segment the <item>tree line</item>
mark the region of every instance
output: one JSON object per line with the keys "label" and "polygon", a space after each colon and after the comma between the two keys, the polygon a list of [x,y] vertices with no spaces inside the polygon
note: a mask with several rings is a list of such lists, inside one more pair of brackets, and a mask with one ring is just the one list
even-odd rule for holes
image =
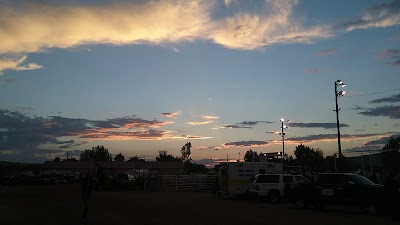
{"label": "tree line", "polygon": [[[181,151],[181,157],[176,157],[170,154],[166,151],[159,151],[159,155],[156,157],[156,161],[160,162],[167,161],[175,161],[182,162],[184,166],[185,172],[186,174],[195,173],[204,173],[208,171],[205,165],[193,163],[191,156],[190,158],[192,145],[190,142],[188,142],[182,146]],[[108,149],[103,146],[93,146],[91,149],[87,149],[81,152],[79,159],[79,161],[125,161],[125,156],[120,153],[113,158],[111,154]],[[144,161],[146,160],[137,156],[131,156],[126,161]],[[68,158],[64,161],[78,161],[74,158]],[[56,157],[53,161],[61,161],[60,157]]]}
{"label": "tree line", "polygon": [[[316,149],[311,147],[301,144],[296,147],[294,153],[295,158],[286,154],[283,159],[285,165],[290,166],[298,166],[303,168],[308,171],[314,171],[318,172],[332,170],[330,171],[334,171],[335,167],[335,160],[336,162],[336,166],[340,172],[340,170],[344,171],[348,171],[354,168],[353,162],[348,158],[343,155],[338,156],[336,154],[329,156],[324,157],[322,150],[317,148]],[[380,153],[381,155],[381,166],[387,169],[400,172],[400,164],[398,163],[400,160],[400,137],[395,138],[391,138],[388,142],[382,149]],[[250,149],[245,153],[244,160],[246,162],[258,162],[260,157],[256,151]]]}

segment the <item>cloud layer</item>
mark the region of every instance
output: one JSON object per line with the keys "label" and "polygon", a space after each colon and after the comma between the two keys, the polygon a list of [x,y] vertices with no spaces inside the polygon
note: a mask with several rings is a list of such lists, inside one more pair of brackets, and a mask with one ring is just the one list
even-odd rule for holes
{"label": "cloud layer", "polygon": [[400,106],[386,105],[388,106],[384,106],[372,108],[365,108],[364,111],[359,112],[357,113],[363,115],[368,116],[382,116],[387,117],[391,119],[400,119]]}
{"label": "cloud layer", "polygon": [[174,43],[185,41],[201,40],[208,40],[228,48],[249,50],[261,48],[269,45],[283,43],[311,43],[313,40],[332,36],[328,27],[306,27],[292,18],[293,8],[299,2],[294,0],[276,1],[268,1],[261,3],[268,10],[264,12],[242,12],[219,19],[213,19],[213,7],[216,1],[190,1],[166,0],[164,1],[141,1],[134,3],[129,2],[92,5],[79,4],[75,6],[67,4],[61,5],[24,1],[9,3],[0,3],[0,36],[4,37],[0,45],[0,53],[19,53],[40,52],[50,48],[69,48],[82,45],[93,44],[103,44],[126,45],[147,43],[151,44]]}
{"label": "cloud layer", "polygon": [[274,123],[270,121],[245,121],[243,122],[238,123],[231,125],[226,125],[218,127],[213,128],[213,129],[217,129],[234,128],[241,128],[250,129],[259,124],[260,123]]}
{"label": "cloud layer", "polygon": [[18,57],[0,57],[0,74],[1,76],[4,72],[2,71],[9,70],[15,70],[19,71],[26,70],[33,70],[40,69],[43,67],[42,66],[35,63],[22,64],[26,61],[27,57],[25,54],[24,56]]}
{"label": "cloud layer", "polygon": [[400,6],[400,0],[396,0],[389,3],[385,2],[371,7],[365,11],[360,19],[357,19],[346,24],[345,25],[347,31],[351,31],[357,29],[381,28],[386,27],[398,25],[400,24],[400,12],[399,14]]}
{"label": "cloud layer", "polygon": [[389,97],[376,99],[369,102],[370,103],[400,103],[400,93]]}
{"label": "cloud layer", "polygon": [[[290,123],[290,127],[307,128],[318,128],[331,129],[335,129],[337,128],[337,124],[335,123]],[[349,127],[349,125],[347,124],[340,124],[340,127]]]}
{"label": "cloud layer", "polygon": [[85,143],[90,140],[153,140],[176,139],[207,139],[212,137],[205,137],[193,135],[187,135],[183,134],[177,135],[175,131],[165,130],[158,130],[155,128],[160,128],[170,123],[156,120],[148,120],[130,116],[101,120],[90,120],[78,118],[67,118],[59,116],[54,116],[46,118],[41,117],[29,116],[21,112],[4,109],[0,109],[0,151],[16,149],[35,149],[39,148],[43,145],[49,145],[56,149],[68,149]]}

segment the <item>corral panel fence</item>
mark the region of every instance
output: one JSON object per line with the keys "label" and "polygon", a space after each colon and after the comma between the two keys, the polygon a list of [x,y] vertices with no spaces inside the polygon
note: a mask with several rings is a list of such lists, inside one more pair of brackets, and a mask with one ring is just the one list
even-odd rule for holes
{"label": "corral panel fence", "polygon": [[207,192],[212,190],[214,184],[216,179],[216,175],[165,175],[161,176],[161,185],[160,183],[161,190],[168,191],[203,191]]}

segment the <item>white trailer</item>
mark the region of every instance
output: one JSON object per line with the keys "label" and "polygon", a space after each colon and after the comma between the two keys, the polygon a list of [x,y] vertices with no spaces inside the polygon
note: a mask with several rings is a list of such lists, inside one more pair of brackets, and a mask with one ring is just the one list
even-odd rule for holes
{"label": "white trailer", "polygon": [[236,196],[243,195],[248,188],[252,178],[253,178],[258,174],[271,174],[282,173],[282,163],[266,162],[229,162],[222,165],[219,175],[220,190],[222,195],[232,197]]}

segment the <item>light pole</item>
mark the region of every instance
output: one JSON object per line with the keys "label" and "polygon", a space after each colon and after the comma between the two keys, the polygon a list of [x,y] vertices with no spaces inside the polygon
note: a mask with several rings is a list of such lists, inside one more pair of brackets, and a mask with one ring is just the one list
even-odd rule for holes
{"label": "light pole", "polygon": [[337,166],[336,159],[338,158],[339,154],[338,153],[334,153],[334,161],[335,171],[336,174],[337,170]]}
{"label": "light pole", "polygon": [[342,154],[341,147],[340,137],[340,133],[339,116],[339,112],[340,108],[338,108],[338,99],[339,97],[343,97],[345,94],[347,92],[342,90],[338,91],[337,88],[339,86],[343,87],[347,86],[340,80],[338,80],[334,82],[335,94],[335,99],[336,107],[334,111],[336,112],[337,127],[338,137],[338,148],[339,158]]}
{"label": "light pole", "polygon": [[283,123],[289,123],[290,121],[291,120],[286,120],[283,118],[280,119],[281,123],[281,133],[280,133],[282,137],[282,157],[281,155],[282,159],[282,169],[283,171],[284,157],[284,142],[285,134],[284,129],[289,128]]}

